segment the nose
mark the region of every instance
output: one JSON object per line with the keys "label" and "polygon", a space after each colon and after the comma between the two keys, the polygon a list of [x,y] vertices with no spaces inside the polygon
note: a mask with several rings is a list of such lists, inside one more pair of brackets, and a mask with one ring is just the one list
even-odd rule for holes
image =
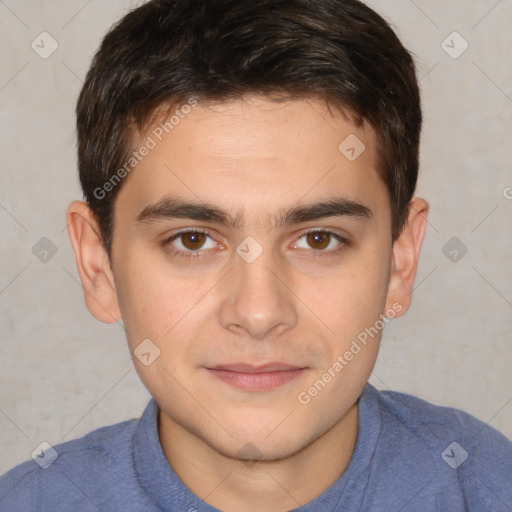
{"label": "nose", "polygon": [[271,250],[265,251],[254,261],[249,263],[237,254],[235,256],[234,267],[226,280],[226,295],[222,302],[219,314],[222,326],[239,335],[249,336],[260,341],[271,334],[276,336],[289,329],[294,327],[297,321],[297,312],[293,301],[294,295],[288,282],[285,265],[280,265],[278,259],[273,257]]}

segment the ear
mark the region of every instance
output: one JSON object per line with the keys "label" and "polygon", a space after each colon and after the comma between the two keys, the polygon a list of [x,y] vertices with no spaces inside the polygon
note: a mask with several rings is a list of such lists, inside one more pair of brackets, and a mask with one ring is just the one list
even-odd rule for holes
{"label": "ear", "polygon": [[75,201],[68,206],[67,215],[68,234],[75,254],[78,272],[81,280],[86,305],[91,314],[100,321],[107,323],[113,323],[119,321],[121,317],[112,270],[110,266],[108,255],[102,242],[97,221],[92,211],[86,203],[81,201]]}
{"label": "ear", "polygon": [[413,198],[409,204],[409,212],[407,222],[401,234],[394,243],[392,251],[392,265],[391,274],[388,286],[388,292],[386,300],[386,310],[393,309],[393,304],[398,303],[402,306],[401,310],[396,312],[396,316],[402,316],[409,308],[412,297],[412,291],[418,265],[421,248],[426,229],[426,224],[429,207],[428,203],[424,199],[418,198]]}

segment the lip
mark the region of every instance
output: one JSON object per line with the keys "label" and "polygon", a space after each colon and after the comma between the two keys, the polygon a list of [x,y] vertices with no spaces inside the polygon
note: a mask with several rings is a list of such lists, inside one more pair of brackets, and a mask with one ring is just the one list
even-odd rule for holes
{"label": "lip", "polygon": [[261,373],[283,371],[291,371],[301,369],[302,367],[287,364],[278,362],[270,362],[265,364],[259,365],[243,363],[236,363],[221,365],[217,365],[213,367],[208,367],[208,369],[217,370],[223,370],[235,372],[246,373]]}
{"label": "lip", "polygon": [[293,380],[301,375],[308,368],[289,365],[282,363],[275,362],[262,365],[256,365],[241,363],[222,365],[218,365],[214,367],[204,367],[214,377],[236,388],[252,391],[261,391],[270,390],[281,386]]}

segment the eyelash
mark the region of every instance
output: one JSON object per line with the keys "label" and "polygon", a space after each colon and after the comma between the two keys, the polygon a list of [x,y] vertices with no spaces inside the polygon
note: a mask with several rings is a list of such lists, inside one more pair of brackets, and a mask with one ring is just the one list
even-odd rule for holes
{"label": "eyelash", "polygon": [[[342,244],[338,249],[328,251],[311,249],[312,250],[315,258],[336,257],[350,245],[347,239],[333,232],[326,229],[315,228],[305,230],[299,233],[297,241],[310,233],[321,233],[329,235]],[[209,232],[199,228],[194,228],[181,231],[166,239],[161,243],[162,247],[170,247],[172,242],[176,239],[185,234],[194,233],[200,233],[212,238]],[[190,258],[204,257],[200,254],[208,250],[201,249],[196,251],[184,251],[173,248],[169,250],[173,253],[173,255],[182,258]]]}

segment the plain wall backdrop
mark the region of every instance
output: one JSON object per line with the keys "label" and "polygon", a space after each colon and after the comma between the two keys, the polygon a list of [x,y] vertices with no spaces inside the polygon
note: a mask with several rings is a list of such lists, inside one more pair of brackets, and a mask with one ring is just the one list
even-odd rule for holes
{"label": "plain wall backdrop", "polygon": [[[75,102],[92,57],[109,26],[139,2],[123,0],[0,0],[0,124],[1,128],[0,215],[1,242],[0,277],[0,447],[0,473],[25,460],[43,440],[53,445],[82,435],[98,427],[140,416],[149,398],[134,369],[121,326],[100,324],[87,312],[66,229],[65,210],[71,200],[82,197],[78,182],[75,154]],[[429,201],[431,210],[410,310],[404,317],[392,321],[384,330],[380,356],[370,381],[378,388],[405,391],[437,404],[462,408],[512,438],[512,143],[512,0],[374,0],[367,2],[393,24],[405,45],[416,55],[425,115],[418,194]]]}

